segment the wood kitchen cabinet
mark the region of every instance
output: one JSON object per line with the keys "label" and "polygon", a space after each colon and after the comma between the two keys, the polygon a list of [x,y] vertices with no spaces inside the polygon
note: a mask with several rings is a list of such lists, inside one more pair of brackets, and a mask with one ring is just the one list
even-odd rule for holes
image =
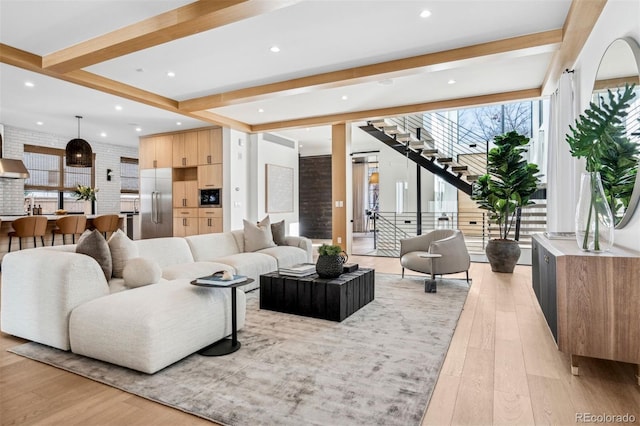
{"label": "wood kitchen cabinet", "polygon": [[193,131],[191,132],[187,132],[175,134],[173,136],[172,164],[174,168],[189,167],[195,167],[198,163],[198,135],[199,131]]}
{"label": "wood kitchen cabinet", "polygon": [[157,136],[140,139],[139,150],[139,169],[167,168],[172,166],[172,151],[173,135],[164,135],[162,136]]}
{"label": "wood kitchen cabinet", "polygon": [[212,165],[204,165],[198,166],[197,175],[198,187],[199,189],[214,188],[222,188],[222,164],[214,164]]}
{"label": "wood kitchen cabinet", "polygon": [[221,208],[201,208],[198,210],[199,222],[199,233],[202,234],[223,232],[223,225],[222,221],[223,217],[222,210]]}
{"label": "wood kitchen cabinet", "polygon": [[198,208],[198,182],[194,180],[190,180],[186,181],[173,181],[173,207],[176,208],[185,207]]}
{"label": "wood kitchen cabinet", "polygon": [[222,128],[212,129],[202,130],[197,132],[197,147],[198,165],[218,164],[222,164]]}
{"label": "wood kitchen cabinet", "polygon": [[197,213],[198,209],[194,208],[186,208],[182,209],[174,209],[173,214],[173,235],[177,237],[182,237],[199,234]]}
{"label": "wood kitchen cabinet", "polygon": [[[636,364],[637,381],[640,386],[640,279],[640,253],[614,246],[610,251],[598,254],[580,251],[575,240],[550,240],[540,234],[533,234],[532,282],[534,291],[552,332],[556,329],[558,349],[571,355],[571,372],[577,376],[580,356],[612,360]],[[554,326],[554,307],[556,316],[556,323]]]}

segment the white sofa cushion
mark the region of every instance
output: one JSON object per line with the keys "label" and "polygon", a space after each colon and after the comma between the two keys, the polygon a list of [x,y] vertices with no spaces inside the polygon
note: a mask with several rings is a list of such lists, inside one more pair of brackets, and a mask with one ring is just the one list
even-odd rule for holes
{"label": "white sofa cushion", "polygon": [[275,258],[269,255],[262,253],[240,253],[233,255],[224,257],[217,259],[219,263],[223,263],[233,267],[238,275],[244,275],[255,280],[253,289],[259,285],[259,275],[267,273],[277,270],[277,262]]}
{"label": "white sofa cushion", "polygon": [[116,230],[108,240],[108,245],[110,250],[112,262],[112,276],[116,278],[122,278],[124,270],[128,260],[138,257],[138,249],[135,243],[120,229]]}
{"label": "white sofa cushion", "polygon": [[187,279],[190,281],[202,277],[210,275],[218,271],[226,270],[235,275],[235,271],[233,267],[223,263],[213,262],[192,262],[190,263],[168,266],[162,270],[162,277],[168,280],[183,279]]}
{"label": "white sofa cushion", "polygon": [[146,257],[154,259],[163,270],[168,266],[193,262],[194,260],[188,244],[184,238],[174,237],[165,237],[163,238],[158,238],[138,240],[134,241],[138,248],[139,257]]}
{"label": "white sofa cushion", "polygon": [[184,238],[187,242],[189,246],[195,261],[214,261],[221,257],[239,253],[242,251],[237,244],[236,239],[231,232],[225,232],[223,233],[213,233],[189,236]]}
{"label": "white sofa cushion", "polygon": [[305,251],[293,246],[278,246],[260,250],[256,253],[266,254],[275,258],[277,262],[277,268],[288,267],[297,264],[307,262],[307,255]]}
{"label": "white sofa cushion", "polygon": [[[231,289],[206,288],[193,286],[186,279],[141,287],[92,300],[74,309],[70,316],[69,329],[71,340],[71,350],[75,353],[148,373],[153,373],[230,334],[231,330]],[[237,329],[243,328],[246,314],[246,299],[243,291],[237,291]]]}

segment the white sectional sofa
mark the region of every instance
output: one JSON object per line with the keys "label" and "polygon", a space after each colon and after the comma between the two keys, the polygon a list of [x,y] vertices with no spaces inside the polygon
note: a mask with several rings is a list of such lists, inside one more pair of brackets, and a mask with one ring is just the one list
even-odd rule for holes
{"label": "white sectional sofa", "polygon": [[[157,283],[129,289],[123,278],[106,279],[103,270],[92,257],[75,252],[75,245],[36,248],[5,254],[2,265],[1,330],[6,333],[64,350],[71,351],[148,373],[152,373],[230,334],[231,324],[230,290],[201,288],[188,284],[191,280],[224,269],[239,275],[245,275],[255,281],[239,289],[249,291],[259,287],[259,275],[299,263],[312,261],[312,241],[303,237],[286,237],[286,244],[246,253],[243,230],[229,232],[185,237],[170,237],[134,241],[139,257],[151,259],[160,267],[162,277]],[[238,330],[244,326],[246,299],[243,291],[237,291],[237,318]]]}

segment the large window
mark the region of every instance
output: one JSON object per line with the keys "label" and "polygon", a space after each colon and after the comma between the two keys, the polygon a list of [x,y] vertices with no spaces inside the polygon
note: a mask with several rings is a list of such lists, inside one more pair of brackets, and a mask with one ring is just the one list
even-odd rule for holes
{"label": "large window", "polygon": [[29,204],[41,207],[43,214],[52,214],[58,209],[63,209],[69,212],[84,212],[83,201],[77,201],[73,192],[78,184],[91,187],[95,186],[94,168],[78,168],[66,166],[65,150],[59,149],[25,145],[24,162],[31,175],[25,181],[25,213]]}

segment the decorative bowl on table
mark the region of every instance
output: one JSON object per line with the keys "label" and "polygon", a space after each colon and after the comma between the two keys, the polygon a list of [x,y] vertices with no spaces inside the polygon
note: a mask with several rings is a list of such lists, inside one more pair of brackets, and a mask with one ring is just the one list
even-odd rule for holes
{"label": "decorative bowl on table", "polygon": [[66,215],[68,211],[60,209],[54,212],[56,216],[57,215]]}

